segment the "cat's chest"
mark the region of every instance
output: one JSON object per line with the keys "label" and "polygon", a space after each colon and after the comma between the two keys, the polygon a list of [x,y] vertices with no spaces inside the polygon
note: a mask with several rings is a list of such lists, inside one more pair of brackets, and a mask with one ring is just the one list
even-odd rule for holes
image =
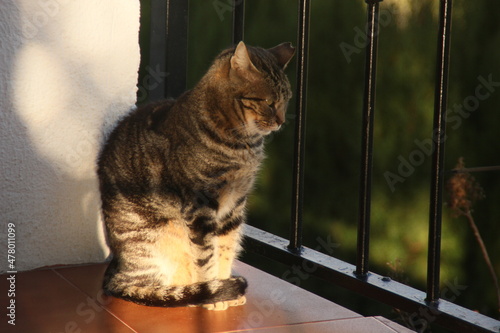
{"label": "cat's chest", "polygon": [[258,167],[258,163],[254,165],[248,165],[244,168],[228,174],[225,180],[225,185],[220,189],[218,197],[218,207],[217,216],[220,218],[229,213],[237,204],[241,203],[241,200],[244,200],[252,188],[254,183],[255,178]]}
{"label": "cat's chest", "polygon": [[219,197],[219,206],[217,212],[217,216],[219,219],[224,217],[233,210],[236,205],[240,199],[244,197],[244,195],[233,190],[229,190],[225,192]]}

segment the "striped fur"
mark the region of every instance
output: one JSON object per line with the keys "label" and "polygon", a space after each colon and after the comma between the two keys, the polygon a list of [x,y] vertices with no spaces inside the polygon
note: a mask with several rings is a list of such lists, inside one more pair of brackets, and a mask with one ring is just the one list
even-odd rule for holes
{"label": "striped fur", "polygon": [[278,129],[284,121],[287,103],[291,96],[290,86],[283,71],[295,51],[288,42],[268,50],[245,46],[242,41],[237,47],[224,51],[217,57],[207,73],[195,87],[177,99],[155,103],[136,110],[123,119],[110,135],[99,156],[98,167],[103,212],[109,245],[113,254],[113,259],[105,274],[104,287],[109,294],[140,304],[155,306],[205,306],[209,308],[222,309],[243,303],[247,284],[245,278],[231,276],[231,267],[234,259],[240,250],[241,226],[245,219],[246,198],[253,185],[256,173],[264,156],[264,136]]}

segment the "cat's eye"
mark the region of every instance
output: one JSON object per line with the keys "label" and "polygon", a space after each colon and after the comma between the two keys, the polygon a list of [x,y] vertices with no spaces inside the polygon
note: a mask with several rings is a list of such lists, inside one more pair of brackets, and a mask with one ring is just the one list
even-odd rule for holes
{"label": "cat's eye", "polygon": [[241,100],[247,100],[257,102],[263,102],[267,104],[268,106],[273,107],[275,103],[274,100],[270,99],[267,99],[255,97],[240,97]]}
{"label": "cat's eye", "polygon": [[240,97],[240,99],[245,100],[255,101],[258,102],[267,101],[267,99],[264,99],[256,97]]}

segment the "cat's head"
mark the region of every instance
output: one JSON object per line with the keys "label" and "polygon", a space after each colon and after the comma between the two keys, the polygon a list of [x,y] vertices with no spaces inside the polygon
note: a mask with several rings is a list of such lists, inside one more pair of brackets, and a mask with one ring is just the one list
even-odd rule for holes
{"label": "cat's head", "polygon": [[230,50],[228,79],[231,87],[231,94],[237,115],[245,124],[246,130],[251,133],[265,135],[278,130],[285,121],[285,115],[288,103],[292,95],[289,82],[284,71],[294,54],[295,50],[290,43],[283,43],[275,47],[268,49],[247,46],[241,41],[234,49]]}

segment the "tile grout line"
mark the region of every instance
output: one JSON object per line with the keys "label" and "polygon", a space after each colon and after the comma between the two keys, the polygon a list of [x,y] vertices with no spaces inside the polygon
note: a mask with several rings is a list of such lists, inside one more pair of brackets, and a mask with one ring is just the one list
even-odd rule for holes
{"label": "tile grout line", "polygon": [[[219,333],[225,333],[252,332],[253,330],[270,329],[284,327],[288,327],[302,325],[316,324],[321,323],[325,323],[341,321],[361,319],[372,318],[374,317],[355,316],[357,317],[351,317],[332,319],[325,320],[309,321],[299,322],[295,323],[283,324],[264,326],[256,328],[255,327],[251,328],[244,328],[235,330],[223,331]],[[394,331],[392,328],[390,330]]]}
{"label": "tile grout line", "polygon": [[[62,279],[67,283],[85,295],[93,299],[95,299],[93,297],[65,277],[55,269],[49,269],[51,270]],[[103,305],[98,302],[98,306],[102,308],[105,311],[116,319],[125,326],[135,333],[139,333],[129,325]]]}
{"label": "tile grout line", "polygon": [[[388,319],[382,316],[375,316],[370,318],[373,318],[379,322],[393,331],[393,332],[397,333],[400,331],[398,331],[394,328],[390,326],[384,321],[379,319],[380,317],[386,319],[388,321],[393,322],[399,325],[400,325],[400,324],[394,321]],[[407,327],[402,325],[401,326],[409,330],[411,330]]]}

